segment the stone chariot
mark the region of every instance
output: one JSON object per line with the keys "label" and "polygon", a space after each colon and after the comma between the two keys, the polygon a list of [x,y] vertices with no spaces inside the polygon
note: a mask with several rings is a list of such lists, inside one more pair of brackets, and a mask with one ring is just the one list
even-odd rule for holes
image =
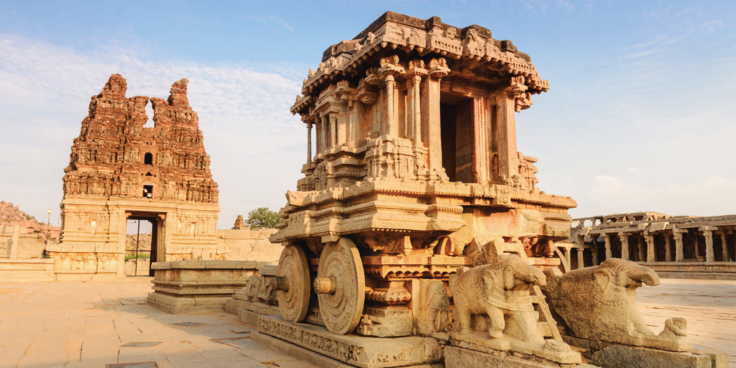
{"label": "stone chariot", "polygon": [[[287,192],[288,203],[279,213],[285,220],[270,240],[285,245],[272,286],[276,288],[280,311],[285,320],[323,325],[332,333],[387,337],[412,336],[448,332],[452,323],[450,281],[459,268],[488,263],[489,254],[515,253],[539,268],[559,265],[554,243],[568,238],[571,219],[566,210],[577,205],[571,198],[546,194],[536,187],[536,159],[519,153],[516,147],[515,114],[531,106],[531,95],[549,90],[549,82],[540,78],[528,55],[517,50],[511,41],[494,40],[489,29],[474,25],[461,29],[442,23],[437,16],[426,20],[388,12],[353,39],[328,47],[316,72],[311,70],[290,112],[300,115],[308,130],[308,153],[297,191]],[[316,127],[316,155],[312,156],[312,130]],[[547,336],[557,334],[556,328],[545,328]],[[540,317],[540,324],[554,324],[544,318]]]}

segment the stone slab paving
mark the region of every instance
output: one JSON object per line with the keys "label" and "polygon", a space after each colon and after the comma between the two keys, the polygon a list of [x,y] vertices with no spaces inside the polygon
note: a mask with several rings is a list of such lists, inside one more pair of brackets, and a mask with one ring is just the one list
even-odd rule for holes
{"label": "stone slab paving", "polygon": [[132,278],[119,282],[68,282],[13,284],[0,284],[0,367],[105,367],[109,364],[120,364],[138,362],[155,362],[160,367],[281,367],[316,368],[316,366],[281,353],[250,340],[250,333],[256,328],[239,322],[237,316],[224,313],[212,313],[193,315],[170,315],[145,306],[145,299],[152,286],[150,278]]}
{"label": "stone slab paving", "polygon": [[[310,368],[315,366],[259,344],[249,338],[255,327],[239,322],[236,316],[224,313],[213,313],[194,315],[170,315],[145,306],[145,298],[152,288],[150,278],[134,278],[119,282],[66,282],[19,284],[0,284],[0,367],[104,367],[108,364],[139,362],[157,362],[159,367],[271,367]],[[732,366],[736,366],[736,281],[662,279],[661,286],[638,288],[637,300],[648,325],[657,333],[661,331],[667,318],[683,317],[688,319],[689,338],[697,346],[726,350]]]}
{"label": "stone slab paving", "polygon": [[666,319],[676,317],[686,318],[688,322],[688,337],[695,346],[726,351],[731,366],[736,368],[736,280],[721,280],[661,279],[661,284],[654,287],[643,286],[637,290],[637,302],[648,326],[657,334],[662,331]]}

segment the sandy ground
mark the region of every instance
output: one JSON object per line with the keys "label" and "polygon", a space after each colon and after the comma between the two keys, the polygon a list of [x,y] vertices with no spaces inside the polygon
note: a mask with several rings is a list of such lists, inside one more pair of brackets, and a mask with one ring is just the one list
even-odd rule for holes
{"label": "sandy ground", "polygon": [[662,332],[666,319],[676,317],[686,318],[688,322],[688,337],[696,347],[702,347],[726,351],[729,357],[730,365],[736,367],[736,281],[661,279],[661,284],[654,287],[644,286],[637,291],[637,303],[649,327],[656,333]]}
{"label": "sandy ground", "polygon": [[[160,367],[316,367],[251,341],[249,333],[256,328],[239,322],[237,317],[222,312],[198,315],[169,315],[145,306],[144,300],[151,287],[150,278],[135,278],[120,282],[66,282],[23,284],[0,284],[0,367],[103,367],[111,363],[142,362],[158,362]],[[661,331],[667,318],[683,317],[688,320],[689,339],[697,346],[727,351],[732,366],[736,366],[736,281],[685,280],[663,279],[660,286],[640,288],[636,299],[648,325],[657,333]]]}

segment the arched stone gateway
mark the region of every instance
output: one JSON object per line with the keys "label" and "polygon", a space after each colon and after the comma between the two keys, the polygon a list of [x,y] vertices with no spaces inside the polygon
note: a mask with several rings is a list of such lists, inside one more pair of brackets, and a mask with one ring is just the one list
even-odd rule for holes
{"label": "arched stone gateway", "polygon": [[[206,252],[216,259],[220,253],[217,248],[218,188],[210,172],[210,159],[204,148],[202,131],[198,127],[198,114],[191,109],[186,95],[188,80],[185,78],[173,84],[168,100],[140,96],[126,98],[127,81],[119,73],[111,76],[101,93],[92,97],[88,116],[83,120],[80,135],[74,141],[63,181],[64,196],[61,204],[62,228],[60,244],[48,246],[49,255],[55,259],[55,271],[57,279],[124,278],[126,219],[143,219],[153,222],[152,262],[197,258]],[[148,119],[145,108],[149,101],[153,106],[155,127],[143,127]]]}

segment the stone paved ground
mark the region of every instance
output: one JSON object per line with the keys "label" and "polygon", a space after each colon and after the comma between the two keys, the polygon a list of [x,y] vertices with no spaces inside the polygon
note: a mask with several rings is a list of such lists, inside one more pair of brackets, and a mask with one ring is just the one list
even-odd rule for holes
{"label": "stone paved ground", "polygon": [[[141,362],[157,361],[161,367],[292,367],[306,368],[315,366],[283,354],[254,342],[248,337],[255,328],[239,322],[236,316],[224,313],[178,316],[160,312],[144,305],[145,296],[151,291],[150,278],[139,278],[118,282],[68,282],[21,284],[0,284],[0,367],[104,367],[110,363]],[[202,325],[183,326],[179,323],[198,323]]]}
{"label": "stone paved ground", "polygon": [[730,365],[736,368],[736,281],[661,279],[661,284],[655,287],[645,286],[637,290],[637,300],[639,308],[644,316],[647,324],[657,334],[662,330],[666,319],[676,317],[685,317],[688,322],[688,338],[697,346],[727,351],[729,358]]}
{"label": "stone paved ground", "polygon": [[[160,366],[187,367],[316,367],[310,364],[280,353],[250,340],[249,333],[255,328],[239,322],[236,316],[223,313],[177,316],[161,313],[142,304],[151,287],[150,278],[139,278],[118,282],[68,282],[21,284],[0,284],[0,367],[104,367],[109,363],[141,362],[152,361],[163,362]],[[637,300],[649,326],[658,333],[663,327],[665,318],[686,317],[691,341],[698,346],[726,350],[732,365],[736,367],[736,281],[720,281],[663,279],[660,286],[639,288]],[[198,323],[202,325],[183,326],[179,323]]]}

